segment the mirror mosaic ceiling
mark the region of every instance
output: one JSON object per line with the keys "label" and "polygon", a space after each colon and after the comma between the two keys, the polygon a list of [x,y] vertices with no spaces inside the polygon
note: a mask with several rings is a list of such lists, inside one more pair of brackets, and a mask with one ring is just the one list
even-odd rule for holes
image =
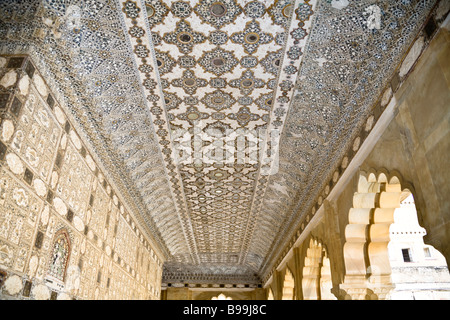
{"label": "mirror mosaic ceiling", "polygon": [[2,54],[29,54],[38,65],[85,140],[89,144],[111,181],[121,193],[123,201],[167,259],[165,266],[166,282],[193,278],[219,282],[259,282],[270,270],[289,236],[295,233],[302,217],[310,208],[324,184],[339,164],[345,151],[423,24],[436,1],[271,0],[249,1],[225,0],[176,1],[148,0],[89,0],[85,1],[57,0],[31,1],[1,1],[0,44]]}

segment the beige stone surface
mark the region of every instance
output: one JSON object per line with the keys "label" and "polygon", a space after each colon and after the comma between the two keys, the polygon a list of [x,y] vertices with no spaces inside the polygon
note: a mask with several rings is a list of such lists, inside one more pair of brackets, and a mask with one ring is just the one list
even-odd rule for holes
{"label": "beige stone surface", "polygon": [[18,276],[16,275],[12,275],[14,276],[11,276],[7,279],[6,280],[4,284],[4,288],[9,294],[14,295],[18,294],[22,289],[23,287],[22,279]]}
{"label": "beige stone surface", "polygon": [[12,172],[18,175],[23,174],[25,170],[23,163],[18,156],[12,153],[10,153],[6,155],[6,160],[9,167],[11,171]]}
{"label": "beige stone surface", "polygon": [[2,121],[2,139],[3,141],[8,142],[11,138],[14,133],[14,125],[12,121],[10,120],[6,120]]}
{"label": "beige stone surface", "polygon": [[86,162],[91,170],[94,171],[95,171],[96,166],[95,163],[90,155],[87,155],[86,158]]}
{"label": "beige stone surface", "polygon": [[41,217],[41,224],[44,226],[46,226],[49,220],[50,212],[50,210],[48,206],[45,206],[42,212]]}
{"label": "beige stone surface", "polygon": [[62,201],[59,197],[55,197],[53,200],[53,202],[56,212],[63,216],[67,214],[67,211],[68,209],[66,205],[63,200]]}
{"label": "beige stone surface", "polygon": [[27,76],[29,75],[24,75],[20,80],[18,84],[18,88],[20,93],[24,96],[28,95],[30,83],[30,78]]}
{"label": "beige stone surface", "polygon": [[30,258],[29,266],[28,269],[29,269],[28,274],[30,278],[33,278],[35,275],[37,268],[38,268],[39,260],[38,256],[34,255]]}
{"label": "beige stone surface", "polygon": [[77,230],[81,232],[84,231],[85,226],[83,221],[80,217],[76,216],[73,219],[74,226]]}
{"label": "beige stone surface", "polygon": [[414,44],[405,58],[400,68],[399,73],[400,77],[404,77],[411,69],[413,65],[414,64],[421,53],[424,46],[424,37],[420,37],[420,38],[416,40]]}
{"label": "beige stone surface", "polygon": [[78,150],[81,149],[82,146],[81,141],[76,133],[72,130],[71,130],[69,134],[72,142],[73,142],[74,145]]}
{"label": "beige stone surface", "polygon": [[48,287],[42,284],[35,286],[32,290],[32,294],[36,300],[49,300],[50,298],[50,291]]}
{"label": "beige stone surface", "polygon": [[56,106],[54,109],[55,115],[58,122],[62,125],[64,125],[66,121],[66,118],[63,112],[59,106]]}
{"label": "beige stone surface", "polygon": [[38,91],[43,97],[47,97],[48,93],[48,88],[43,79],[40,75],[35,75],[33,78],[33,82],[35,86]]}
{"label": "beige stone surface", "polygon": [[0,68],[2,68],[6,65],[7,61],[6,58],[2,57],[0,57]]}
{"label": "beige stone surface", "polygon": [[0,85],[6,88],[7,89],[15,84],[17,80],[17,74],[15,70],[9,70],[0,80]]}
{"label": "beige stone surface", "polygon": [[40,179],[34,179],[33,182],[33,186],[36,192],[39,196],[44,197],[47,193],[47,188],[44,182]]}

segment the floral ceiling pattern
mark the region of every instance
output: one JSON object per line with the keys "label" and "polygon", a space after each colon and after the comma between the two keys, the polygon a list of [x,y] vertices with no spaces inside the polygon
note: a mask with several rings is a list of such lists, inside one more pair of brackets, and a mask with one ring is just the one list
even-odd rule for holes
{"label": "floral ceiling pattern", "polygon": [[0,6],[0,47],[3,54],[29,54],[40,68],[66,110],[130,210],[145,229],[147,237],[157,243],[165,257],[165,281],[185,281],[192,278],[212,281],[259,282],[273,267],[279,251],[285,246],[286,235],[295,233],[302,218],[335,168],[397,66],[436,2],[431,0],[374,1],[320,0],[170,0],[31,0],[27,1],[1,1]]}

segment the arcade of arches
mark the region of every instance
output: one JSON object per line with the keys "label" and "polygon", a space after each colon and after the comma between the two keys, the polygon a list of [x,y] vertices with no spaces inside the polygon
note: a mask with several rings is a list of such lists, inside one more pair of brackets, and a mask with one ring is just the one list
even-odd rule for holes
{"label": "arcade of arches", "polygon": [[[256,1],[188,0],[40,1],[25,8],[13,1],[0,2],[0,64],[0,299],[50,300],[63,299],[232,300],[450,300],[450,167],[450,1],[349,1],[295,0]],[[173,155],[176,139],[169,135],[181,128],[194,129],[197,118],[222,133],[232,129],[280,129],[280,143],[259,139],[269,163],[217,163],[211,140],[193,140],[189,147],[204,146],[206,163],[187,163]],[[274,169],[270,151],[280,147],[279,172],[266,176],[261,172]],[[339,26],[354,30],[358,35],[341,35]],[[248,134],[246,145],[256,144]],[[228,144],[221,151],[236,150]],[[321,29],[328,22],[331,30]],[[331,38],[342,39],[337,45]]]}

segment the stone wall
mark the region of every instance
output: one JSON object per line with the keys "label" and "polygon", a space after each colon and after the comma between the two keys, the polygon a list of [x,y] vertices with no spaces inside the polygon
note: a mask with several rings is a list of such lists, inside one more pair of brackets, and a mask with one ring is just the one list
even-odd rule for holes
{"label": "stone wall", "polygon": [[450,54],[450,32],[448,26],[441,29],[414,67],[414,69],[395,95],[397,103],[395,117],[369,156],[361,167],[364,171],[370,168],[386,168],[400,172],[404,180],[412,183],[421,225],[427,229],[426,242],[433,245],[445,255],[448,263],[450,262],[450,203],[448,196],[450,192],[450,175],[448,157],[450,153]]}
{"label": "stone wall", "polygon": [[159,299],[162,269],[163,262],[141,231],[113,188],[108,182],[70,122],[39,72],[27,56],[1,56],[0,61],[0,269],[0,299]]}

